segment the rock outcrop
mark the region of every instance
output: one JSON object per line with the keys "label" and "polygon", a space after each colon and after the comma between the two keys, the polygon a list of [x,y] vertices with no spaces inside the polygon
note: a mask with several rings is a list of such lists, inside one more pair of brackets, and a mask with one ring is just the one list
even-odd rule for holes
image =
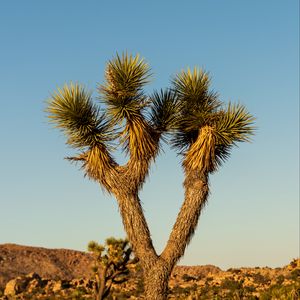
{"label": "rock outcrop", "polygon": [[90,278],[92,274],[91,269],[91,265],[93,261],[92,257],[87,253],[73,250],[61,249],[50,249],[38,247],[23,246],[14,244],[2,244],[0,247],[0,289],[4,287],[9,280],[34,272],[38,274],[42,277],[56,280],[61,279],[70,280],[76,278]]}
{"label": "rock outcrop", "polygon": [[6,284],[4,292],[4,295],[9,296],[14,296],[18,294],[22,293],[25,291],[31,292],[36,289],[44,286],[44,284],[40,276],[36,273],[31,273],[25,276],[19,276],[16,278],[11,280]]}

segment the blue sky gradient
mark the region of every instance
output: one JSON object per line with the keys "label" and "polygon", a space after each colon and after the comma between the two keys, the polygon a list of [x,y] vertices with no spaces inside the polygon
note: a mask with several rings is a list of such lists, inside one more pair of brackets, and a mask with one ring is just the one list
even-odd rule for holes
{"label": "blue sky gradient", "polygon": [[[250,112],[256,116],[257,133],[251,144],[242,144],[232,151],[232,156],[217,173],[211,176],[211,193],[208,205],[202,213],[197,231],[180,264],[214,264],[224,268],[239,266],[282,266],[299,254],[299,4],[297,0],[209,1],[69,1],[13,1],[0,3],[0,129],[1,152],[0,159],[0,243],[14,243],[47,247],[85,250],[89,240],[103,241],[108,236],[125,237],[115,200],[102,192],[98,185],[83,177],[83,173],[63,158],[75,152],[64,144],[64,136],[48,124],[44,111],[46,100],[55,89],[70,81],[82,83],[92,91],[102,82],[105,63],[117,52],[140,53],[151,66],[155,78],[146,89],[150,93],[155,89],[167,87],[173,75],[187,67],[199,66],[210,72],[212,79],[212,88],[218,91],[222,100],[239,102],[246,105]],[[165,144],[164,151],[153,166],[141,197],[157,251],[163,249],[183,199],[182,174],[179,157]],[[119,161],[125,160],[117,154]]]}

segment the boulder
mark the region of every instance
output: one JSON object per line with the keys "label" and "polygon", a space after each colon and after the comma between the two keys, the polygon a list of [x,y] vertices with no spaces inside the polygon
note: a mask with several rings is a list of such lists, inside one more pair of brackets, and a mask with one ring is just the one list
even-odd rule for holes
{"label": "boulder", "polygon": [[9,296],[13,296],[21,293],[25,291],[30,280],[29,278],[23,277],[18,277],[16,278],[11,280],[7,283],[4,291],[4,295]]}
{"label": "boulder", "polygon": [[81,279],[74,279],[70,281],[70,283],[71,287],[76,288],[78,287],[90,290],[91,289],[93,289],[95,284],[93,280],[84,278],[79,278]]}
{"label": "boulder", "polygon": [[41,281],[41,278],[37,273],[33,272],[28,274],[26,276],[24,276],[30,280],[30,281],[32,280],[36,280]]}
{"label": "boulder", "polygon": [[52,290],[54,293],[59,292],[64,289],[70,288],[71,286],[69,282],[70,281],[64,280],[60,280],[56,282],[55,282],[52,288]]}

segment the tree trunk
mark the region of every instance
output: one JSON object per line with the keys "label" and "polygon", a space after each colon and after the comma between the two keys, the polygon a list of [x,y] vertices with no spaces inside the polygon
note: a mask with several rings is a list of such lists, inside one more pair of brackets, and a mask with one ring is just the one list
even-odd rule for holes
{"label": "tree trunk", "polygon": [[169,287],[168,289],[168,284],[172,268],[170,268],[164,260],[158,259],[156,263],[151,267],[144,270],[144,275],[145,297],[146,300],[163,300],[167,299],[168,293]]}
{"label": "tree trunk", "polygon": [[151,238],[149,229],[147,223],[145,219],[138,195],[128,194],[122,194],[118,193],[115,193],[118,201],[120,212],[125,230],[128,238],[133,248],[134,253],[138,257],[142,264],[144,268],[148,268],[152,266],[156,261],[158,257],[153,246]]}
{"label": "tree trunk", "polygon": [[182,256],[196,228],[200,213],[207,200],[208,194],[208,175],[199,173],[191,170],[186,171],[186,179],[184,183],[185,189],[185,199],[171,233],[167,244],[164,250],[160,256],[157,255],[153,246],[148,226],[144,216],[138,195],[122,190],[115,190],[114,192],[118,201],[120,212],[128,238],[131,243],[135,254],[140,260],[144,273],[145,299],[150,300],[163,300],[167,299],[168,291],[168,283],[173,267]]}
{"label": "tree trunk", "polygon": [[100,275],[96,276],[96,286],[97,286],[96,290],[96,294],[95,296],[96,300],[103,300],[104,298],[105,287],[106,273],[106,268],[101,269],[103,270],[99,270],[98,274]]}
{"label": "tree trunk", "polygon": [[201,211],[207,200],[208,194],[208,172],[199,172],[185,165],[185,172],[186,176],[184,184],[185,188],[185,199],[173,228],[166,246],[160,257],[156,252],[153,246],[150,233],[138,195],[138,189],[137,182],[142,183],[148,165],[143,162],[127,166],[128,168],[118,170],[120,176],[119,181],[115,180],[111,191],[115,196],[117,200],[125,231],[135,254],[139,259],[144,273],[145,299],[150,300],[163,300],[167,299],[168,291],[168,283],[171,272],[174,266],[184,253],[187,246],[196,228]]}

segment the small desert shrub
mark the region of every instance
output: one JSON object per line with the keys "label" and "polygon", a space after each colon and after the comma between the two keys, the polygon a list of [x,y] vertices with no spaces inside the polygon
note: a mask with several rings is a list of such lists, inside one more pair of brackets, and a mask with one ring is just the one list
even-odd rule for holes
{"label": "small desert shrub", "polygon": [[230,272],[234,274],[238,274],[241,273],[241,270],[239,269],[230,268],[226,271],[229,272]]}
{"label": "small desert shrub", "polygon": [[213,277],[207,277],[205,283],[206,284],[208,284],[213,281]]}
{"label": "small desert shrub", "polygon": [[235,290],[242,289],[243,287],[243,282],[241,281],[237,281],[230,279],[227,278],[225,279],[221,282],[221,288],[231,290]]}
{"label": "small desert shrub", "polygon": [[296,269],[292,271],[291,272],[289,278],[295,281],[296,281],[300,280],[300,269]]}
{"label": "small desert shrub", "polygon": [[279,275],[276,279],[277,284],[280,285],[284,282],[285,277],[283,275]]}
{"label": "small desert shrub", "polygon": [[290,266],[294,268],[298,267],[297,266],[297,259],[292,259],[294,260],[290,262]]}
{"label": "small desert shrub", "polygon": [[106,299],[109,300],[121,300],[130,299],[131,293],[129,292],[119,292],[117,293],[113,293],[109,295]]}
{"label": "small desert shrub", "polygon": [[195,283],[193,286],[189,287],[182,287],[178,285],[174,286],[174,287],[171,291],[172,294],[178,296],[184,296],[182,295],[189,296],[193,291],[197,290],[197,286],[198,287]]}
{"label": "small desert shrub", "polygon": [[246,287],[242,288],[242,281],[234,281],[230,279],[225,282],[225,286],[229,287],[230,289],[219,286],[209,286],[207,285],[203,287],[199,287],[196,291],[190,294],[191,300],[226,300],[255,300],[259,299],[251,294],[256,290],[253,286]]}
{"label": "small desert shrub", "polygon": [[270,288],[262,293],[260,297],[260,300],[274,300],[272,299],[281,300],[298,300],[300,297],[300,284],[298,283],[294,283],[296,284],[288,285],[289,286],[275,285],[271,286]]}
{"label": "small desert shrub", "polygon": [[72,292],[71,297],[72,300],[79,300],[83,299],[83,296],[86,295],[86,292],[84,288],[80,287],[77,288]]}
{"label": "small desert shrub", "polygon": [[268,276],[264,276],[259,273],[255,273],[253,274],[252,275],[253,279],[255,283],[262,285],[264,285],[270,283],[270,278]]}
{"label": "small desert shrub", "polygon": [[196,278],[187,274],[184,274],[182,277],[182,279],[183,281],[188,282],[192,280],[196,280]]}

